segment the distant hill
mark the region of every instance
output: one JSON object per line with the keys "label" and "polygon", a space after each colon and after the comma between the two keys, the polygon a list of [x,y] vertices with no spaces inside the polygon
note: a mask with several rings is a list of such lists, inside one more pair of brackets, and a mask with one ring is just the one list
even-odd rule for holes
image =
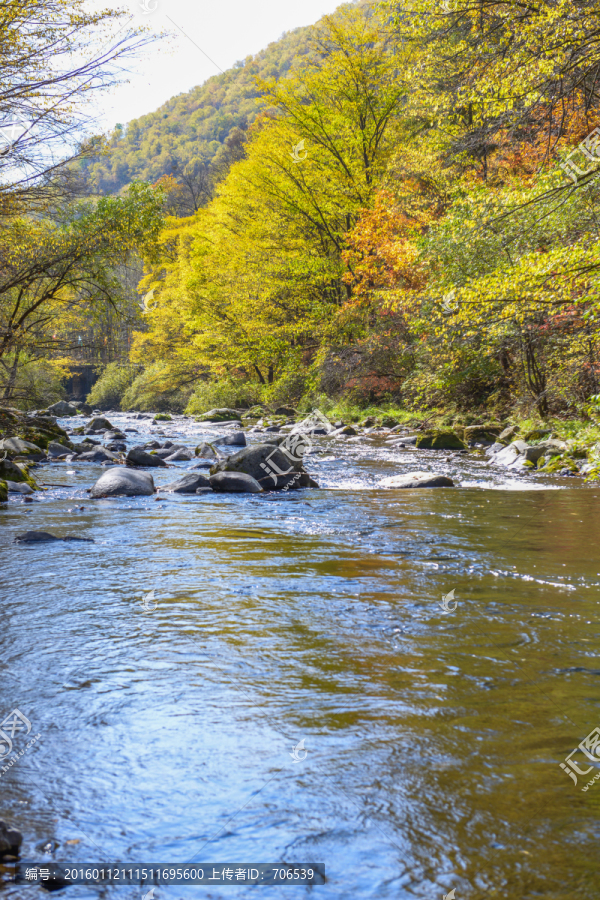
{"label": "distant hill", "polygon": [[163,176],[171,175],[186,188],[183,212],[191,212],[208,201],[215,183],[225,175],[230,163],[242,155],[245,132],[260,112],[260,96],[253,79],[257,75],[263,78],[283,78],[294,63],[313,52],[309,45],[310,25],[287,33],[255,56],[250,56],[223,74],[212,77],[202,85],[172,98],[156,111],[131,121],[125,126],[117,126],[108,139],[110,154],[86,165],[87,172],[100,192],[108,194],[117,192],[133,180],[145,180],[153,183]]}

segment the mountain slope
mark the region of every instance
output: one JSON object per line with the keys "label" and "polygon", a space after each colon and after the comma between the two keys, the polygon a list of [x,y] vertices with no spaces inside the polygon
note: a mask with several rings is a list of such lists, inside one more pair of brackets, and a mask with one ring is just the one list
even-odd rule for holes
{"label": "mountain slope", "polygon": [[240,155],[245,132],[260,112],[260,95],[253,78],[282,78],[301,59],[314,52],[310,45],[311,25],[286,33],[261,52],[188,92],[174,97],[156,111],[128,123],[126,127],[118,126],[108,138],[109,155],[87,165],[88,172],[100,193],[115,193],[133,180],[156,181],[163,176],[172,175],[179,181],[188,182],[194,198],[190,203],[197,208],[208,198],[213,184],[224,175],[229,163]]}

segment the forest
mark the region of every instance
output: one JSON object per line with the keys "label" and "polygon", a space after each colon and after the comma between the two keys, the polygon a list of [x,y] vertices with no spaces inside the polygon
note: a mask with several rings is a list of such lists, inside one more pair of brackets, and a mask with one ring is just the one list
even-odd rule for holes
{"label": "forest", "polygon": [[[48,160],[48,134],[63,142],[76,127],[72,96],[58,83],[40,99],[45,53],[27,56],[31,65],[0,94],[2,116],[28,122],[25,134],[5,142],[0,158],[0,301],[2,397],[14,406],[44,406],[64,394],[64,380],[74,362],[94,363],[100,376],[89,399],[96,407],[202,412],[211,407],[292,404],[297,407],[394,410],[452,417],[574,419],[593,425],[598,409],[598,181],[598,9],[589,3],[555,2],[534,6],[512,3],[417,0],[411,3],[347,3],[312,27],[299,29],[159,110],[104,135],[90,137],[60,164]],[[48,47],[53,25],[24,33],[19,4],[10,4],[2,71],[14,74],[34,43]],[[30,9],[61,17],[63,5],[57,0],[38,0]],[[135,52],[144,35],[133,36],[114,53]],[[75,25],[81,36],[100,23],[79,19]]]}

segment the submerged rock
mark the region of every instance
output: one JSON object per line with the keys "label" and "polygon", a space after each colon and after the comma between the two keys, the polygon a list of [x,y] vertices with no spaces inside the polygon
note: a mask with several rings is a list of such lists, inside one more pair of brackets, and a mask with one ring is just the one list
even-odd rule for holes
{"label": "submerged rock", "polygon": [[87,538],[79,536],[69,535],[63,537],[59,537],[48,532],[34,531],[29,531],[15,537],[14,542],[21,543],[33,543],[68,542],[94,542],[92,538]]}
{"label": "submerged rock", "polygon": [[256,493],[262,492],[262,488],[258,481],[250,475],[239,472],[231,472],[219,472],[211,476],[209,480],[210,485],[215,492],[233,492]]}
{"label": "submerged rock", "polygon": [[427,472],[413,472],[409,473],[385,478],[380,482],[380,486],[394,488],[425,488],[448,487],[454,486],[452,479],[445,475]]}
{"label": "submerged rock", "polygon": [[21,832],[17,829],[11,826],[4,820],[0,820],[0,858],[8,855],[15,856],[19,856],[19,850],[21,846],[23,838]]}
{"label": "submerged rock", "polygon": [[107,469],[100,477],[92,488],[90,494],[92,498],[119,496],[148,496],[154,494],[155,488],[152,476],[148,473],[136,471],[125,467],[118,466]]}
{"label": "submerged rock", "polygon": [[126,457],[126,463],[131,466],[150,467],[166,467],[166,462],[156,455],[148,453],[141,447],[137,446],[130,449]]}
{"label": "submerged rock", "polygon": [[187,473],[177,480],[158,489],[161,491],[179,493],[194,493],[201,488],[206,488],[210,489],[211,485],[209,479],[202,475]]}

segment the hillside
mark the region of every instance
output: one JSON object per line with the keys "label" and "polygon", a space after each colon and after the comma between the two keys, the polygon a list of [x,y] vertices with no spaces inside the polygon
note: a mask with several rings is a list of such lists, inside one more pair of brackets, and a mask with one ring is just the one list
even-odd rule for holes
{"label": "hillside", "polygon": [[203,205],[211,195],[214,183],[223,177],[231,161],[240,157],[246,131],[259,114],[261,94],[254,79],[283,78],[316,51],[308,45],[312,25],[288,32],[255,56],[250,56],[222,74],[211,77],[203,84],[174,97],[154,112],[133,120],[124,126],[118,125],[108,138],[109,155],[86,165],[87,170],[97,189],[104,194],[116,193],[133,180],[155,182],[163,176],[171,175],[185,187],[184,210],[191,212]]}

